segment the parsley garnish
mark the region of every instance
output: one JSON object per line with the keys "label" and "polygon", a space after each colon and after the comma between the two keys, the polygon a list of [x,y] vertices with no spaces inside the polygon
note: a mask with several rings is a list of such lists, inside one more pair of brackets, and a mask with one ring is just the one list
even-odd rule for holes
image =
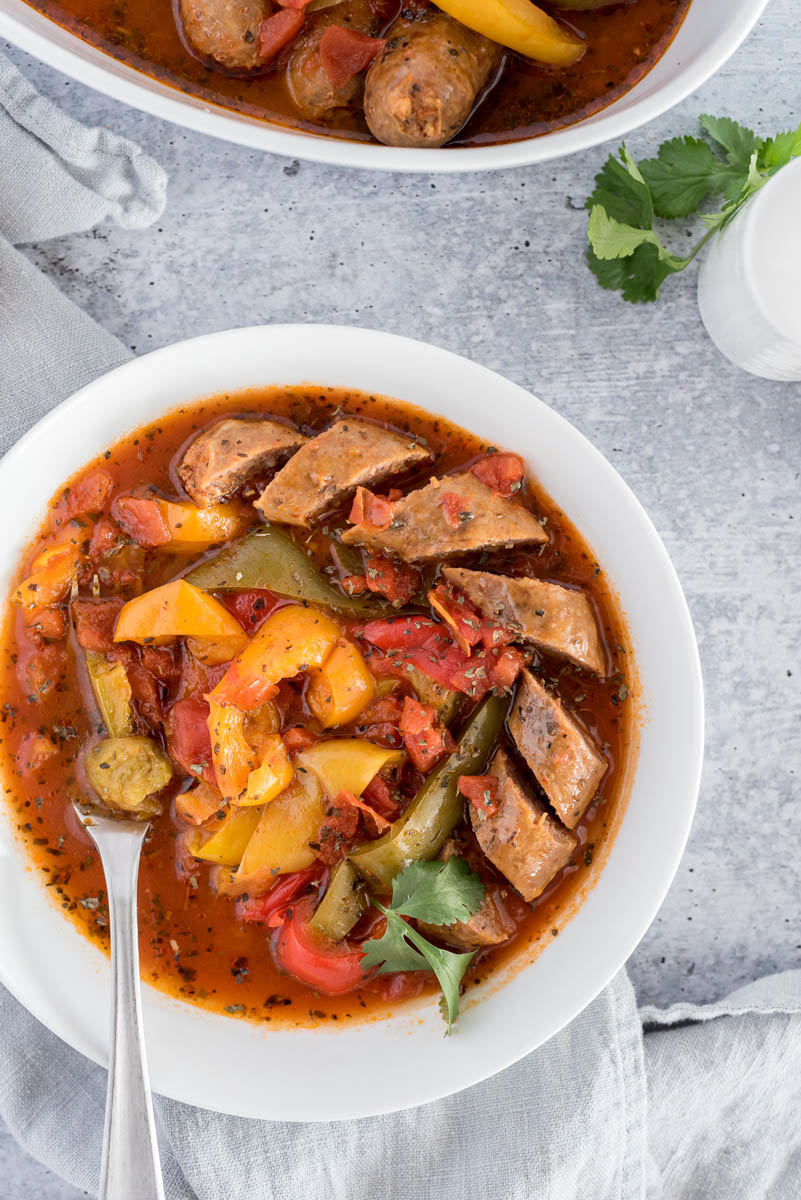
{"label": "parsley garnish", "polygon": [[372,901],[387,918],[387,928],[382,937],[368,940],[363,945],[365,970],[375,966],[379,974],[402,971],[432,970],[441,985],[449,1031],[458,1014],[460,985],[475,952],[457,953],[433,945],[403,918],[412,918],[435,924],[447,925],[467,920],[479,910],[485,898],[485,885],[463,859],[452,857],[446,862],[412,862],[394,879],[391,904],[387,907],[376,900]]}
{"label": "parsley garnish", "polygon": [[[749,199],[781,168],[801,153],[801,128],[764,139],[727,117],[719,118],[703,115],[698,118],[708,140],[686,136],[672,139],[660,145],[656,158],[636,163],[623,144],[619,159],[610,156],[596,179],[596,188],[585,204],[590,210],[588,264],[603,288],[621,291],[623,299],[632,302],[656,301],[665,278],[686,268],[713,235],[724,228]],[[700,215],[707,231],[688,256],[670,253],[654,226],[655,219],[682,220],[697,212],[712,196],[722,196],[721,210]]]}

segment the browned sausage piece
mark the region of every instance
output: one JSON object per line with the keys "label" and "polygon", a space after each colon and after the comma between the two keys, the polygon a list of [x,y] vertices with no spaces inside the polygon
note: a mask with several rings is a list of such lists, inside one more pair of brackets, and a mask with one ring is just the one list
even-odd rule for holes
{"label": "browned sausage piece", "polygon": [[201,433],[185,451],[177,472],[186,491],[198,506],[205,508],[225,500],[255,474],[270,469],[287,458],[308,439],[292,428],[267,419],[251,420],[229,417],[217,423]]}
{"label": "browned sausage piece", "polygon": [[479,94],[500,62],[502,51],[497,44],[465,27],[446,14],[432,9],[411,22],[401,17],[389,28],[387,45],[368,71],[365,84],[365,117],[372,134],[383,144],[401,147],[440,147],[453,138],[466,121]]}
{"label": "browned sausage piece", "polygon": [[275,476],[254,505],[270,521],[304,527],[328,509],[352,496],[358,486],[376,484],[414,465],[430,459],[430,452],[412,438],[352,417],[341,420],[303,445]]}
{"label": "browned sausage piece", "polygon": [[[512,936],[516,928],[505,909],[503,902],[505,889],[497,884],[487,884],[484,902],[479,910],[468,920],[447,925],[438,925],[420,921],[415,924],[423,934],[463,950],[471,950],[503,943]],[[446,862],[453,856],[464,858],[475,872],[481,856],[473,838],[453,836],[447,840],[438,857],[441,861]]]}
{"label": "browned sausage piece", "polygon": [[347,0],[324,11],[317,16],[310,14],[315,22],[295,40],[286,68],[286,80],[290,95],[300,114],[305,119],[318,121],[339,109],[359,107],[364,85],[364,77],[359,73],[341,87],[333,87],[322,65],[319,48],[323,34],[330,25],[338,25],[372,36],[378,31],[378,20],[369,0]]}
{"label": "browned sausage piece", "polygon": [[446,567],[443,571],[444,579],[463,592],[484,617],[493,620],[514,633],[514,640],[529,642],[551,653],[562,656],[596,674],[604,675],[606,671],[605,657],[592,607],[586,593],[533,578],[514,578],[488,572]]}
{"label": "browned sausage piece", "polygon": [[391,525],[386,530],[367,523],[355,524],[343,533],[342,542],[351,545],[361,545],[387,551],[408,562],[424,562],[489,549],[547,542],[548,538],[537,518],[519,504],[496,493],[470,471],[432,479],[428,484],[409,493],[394,504]]}
{"label": "browned sausage piece", "polygon": [[244,70],[252,69],[262,64],[259,41],[260,25],[269,11],[265,0],[179,0],[179,13],[186,39],[199,54],[211,58],[229,69]]}
{"label": "browned sausage piece", "polygon": [[575,828],[594,796],[608,764],[588,734],[565,709],[558,698],[544,687],[530,671],[524,669],[508,724],[510,734],[562,822],[570,829]]}
{"label": "browned sausage piece", "polygon": [[577,844],[577,838],[552,816],[526,786],[506,752],[501,749],[497,753],[488,771],[498,779],[498,808],[488,815],[468,804],[470,819],[479,845],[488,859],[513,884],[525,901],[530,902],[539,896],[570,860]]}

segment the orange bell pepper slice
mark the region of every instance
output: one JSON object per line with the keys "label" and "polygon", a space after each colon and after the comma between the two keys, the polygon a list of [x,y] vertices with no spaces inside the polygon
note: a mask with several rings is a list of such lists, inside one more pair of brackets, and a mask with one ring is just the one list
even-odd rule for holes
{"label": "orange bell pepper slice", "polygon": [[207,698],[223,705],[233,705],[243,710],[252,710],[273,695],[276,685],[283,679],[290,678],[302,671],[321,667],[339,638],[340,630],[334,621],[317,609],[296,605],[287,605],[270,615]]}
{"label": "orange bell pepper slice", "polygon": [[114,636],[115,642],[132,641],[141,644],[165,644],[179,636],[215,640],[237,638],[240,645],[243,631],[235,617],[214,597],[184,580],[177,580],[142,594],[125,604],[119,615]]}
{"label": "orange bell pepper slice", "polygon": [[354,719],[375,698],[376,686],[363,656],[355,645],[344,639],[339,639],[322,667],[310,673],[310,680],[306,695],[306,700],[313,714],[324,728],[345,724]]}

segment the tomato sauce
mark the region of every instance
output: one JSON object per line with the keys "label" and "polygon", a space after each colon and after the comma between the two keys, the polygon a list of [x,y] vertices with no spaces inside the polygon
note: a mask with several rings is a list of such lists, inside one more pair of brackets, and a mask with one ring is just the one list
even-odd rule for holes
{"label": "tomato sauce", "polygon": [[[139,917],[142,978],[170,994],[220,1011],[264,1022],[301,1025],[381,1016],[407,996],[436,990],[435,980],[424,973],[380,978],[349,995],[332,998],[317,995],[277,969],[269,949],[270,929],[235,920],[233,899],[213,894],[208,885],[209,864],[188,859],[181,849],[180,831],[187,829],[175,812],[174,799],[154,821],[144,846],[139,885]],[[108,917],[103,875],[96,851],[74,815],[70,800],[82,795],[81,753],[99,737],[92,723],[93,704],[82,691],[72,639],[49,642],[37,674],[24,673],[28,650],[20,611],[8,604],[0,674],[0,754],[8,816],[50,896],[89,939],[108,949]],[[637,748],[637,678],[622,614],[603,571],[577,530],[531,479],[526,486],[529,505],[549,530],[550,543],[534,551],[496,552],[492,561],[497,569],[534,559],[539,578],[582,588],[592,600],[610,664],[610,676],[600,681],[565,663],[540,656],[539,670],[595,737],[610,764],[596,797],[577,830],[579,844],[571,862],[532,906],[513,896],[510,910],[519,930],[508,946],[479,953],[465,980],[467,989],[504,967],[523,965],[559,931],[598,876],[625,807],[627,778]],[[119,441],[93,464],[111,472],[119,492],[147,482],[168,495],[182,494],[174,470],[189,439],[220,414],[268,413],[290,419],[306,434],[325,426],[339,409],[424,437],[436,455],[436,474],[469,463],[488,450],[487,444],[453,424],[396,401],[333,388],[257,389],[215,397],[173,412]],[[150,551],[133,592],[156,586],[180,571],[187,561]],[[321,563],[328,557],[327,525],[321,526],[311,543]],[[49,755],[36,762],[36,739],[43,739]],[[20,568],[21,579],[35,552],[35,543]],[[63,500],[64,489],[58,490],[52,504]]]}
{"label": "tomato sauce", "polygon": [[[602,109],[634,87],[668,48],[689,6],[690,0],[630,0],[596,11],[551,11],[586,38],[587,50],[579,62],[569,68],[553,68],[507,53],[496,83],[480,97],[473,114],[452,145],[463,146],[511,141],[541,135],[577,122]],[[361,112],[339,111],[325,123],[308,122],[300,118],[287,87],[281,55],[267,72],[251,78],[233,77],[195,60],[182,43],[170,5],[156,5],[147,0],[27,0],[32,6],[77,36],[137,70],[190,95],[256,118],[358,141],[373,141]],[[386,7],[388,25],[402,5],[392,0]]]}

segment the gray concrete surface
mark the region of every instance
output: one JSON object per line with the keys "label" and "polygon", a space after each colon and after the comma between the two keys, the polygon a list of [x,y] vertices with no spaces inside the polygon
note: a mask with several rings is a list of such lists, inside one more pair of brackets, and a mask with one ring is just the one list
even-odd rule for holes
{"label": "gray concrete surface", "polygon": [[[110,228],[25,249],[62,290],[138,353],[209,330],[256,322],[310,320],[360,324],[423,338],[474,358],[531,389],[585,432],[620,471],[650,512],[677,567],[692,609],[703,661],[708,719],[706,762],[698,814],[687,852],[662,911],[628,965],[642,1002],[709,1001],[762,974],[801,965],[800,806],[801,555],[800,548],[801,385],[772,383],[747,376],[722,359],[704,333],[696,305],[694,271],[669,283],[659,304],[633,308],[599,289],[582,261],[586,215],[580,208],[609,146],[537,168],[449,178],[348,172],[268,157],[192,134],[112,102],[4,46],[43,91],[85,122],[102,123],[139,141],[171,174],[168,210],[155,228],[134,234]],[[636,156],[647,156],[665,138],[693,131],[700,112],[732,115],[769,134],[801,120],[800,36],[794,0],[772,0],[756,32],[720,73],[685,103],[627,139]],[[0,1175],[4,1200],[72,1200],[76,1193],[24,1158],[0,1134]]]}

